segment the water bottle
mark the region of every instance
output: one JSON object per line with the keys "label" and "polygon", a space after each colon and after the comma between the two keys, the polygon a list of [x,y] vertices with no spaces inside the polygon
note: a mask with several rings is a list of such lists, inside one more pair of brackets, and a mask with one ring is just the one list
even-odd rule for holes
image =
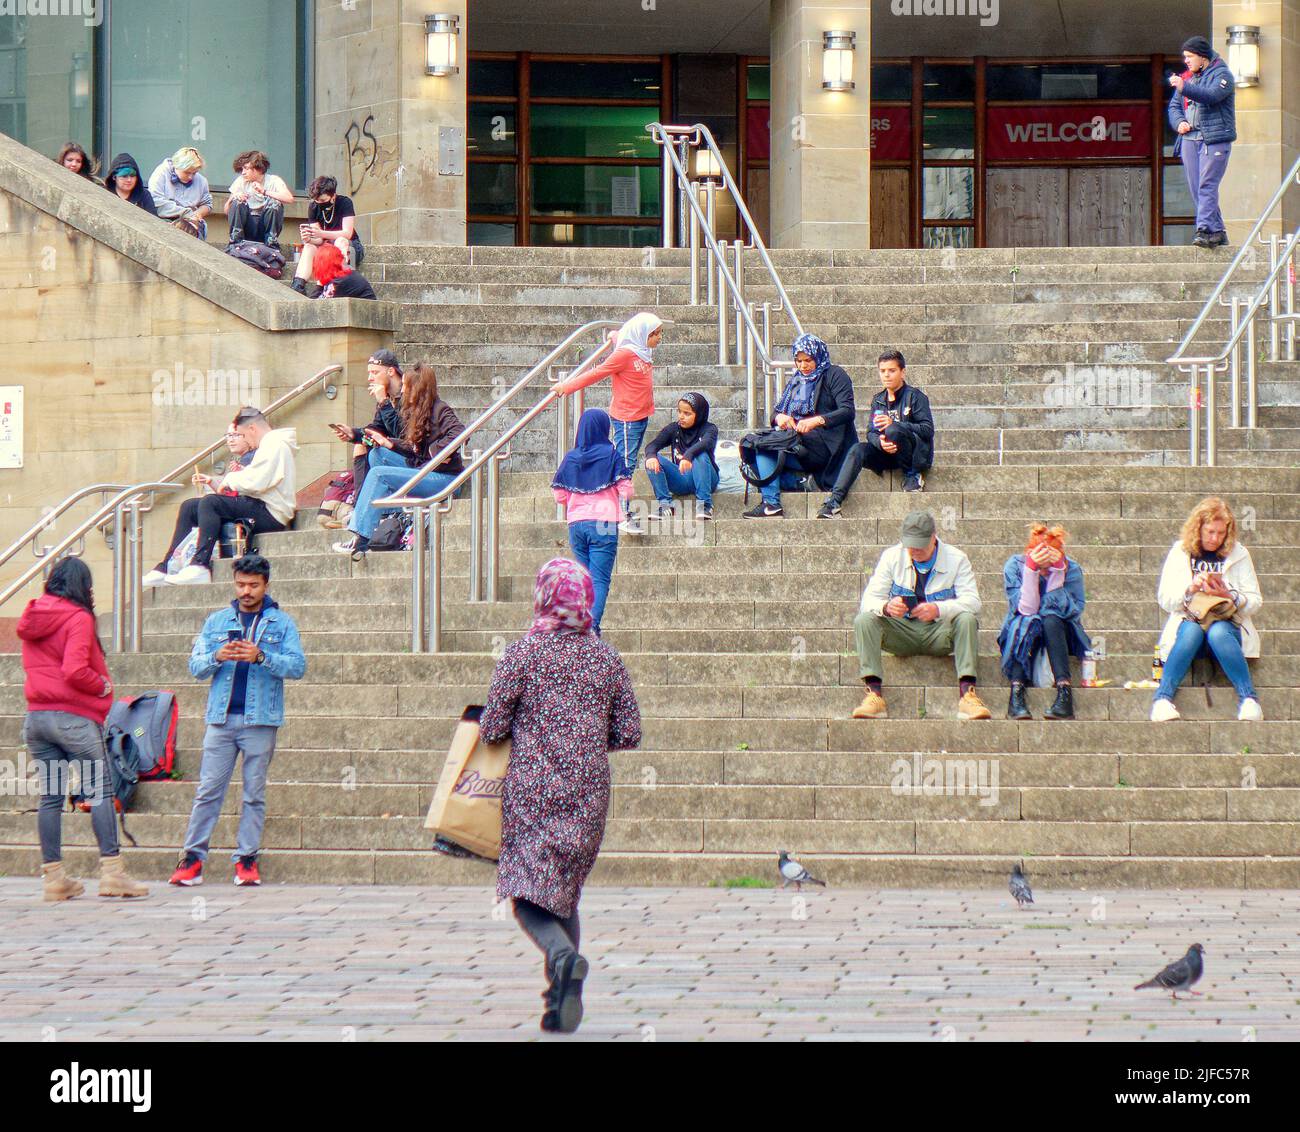
{"label": "water bottle", "polygon": [[1085,652],[1081,667],[1081,684],[1085,687],[1094,687],[1097,679],[1097,656],[1094,650],[1090,649]]}
{"label": "water bottle", "polygon": [[1154,650],[1152,666],[1152,680],[1157,683],[1161,682],[1163,675],[1163,661],[1160,646],[1157,644]]}

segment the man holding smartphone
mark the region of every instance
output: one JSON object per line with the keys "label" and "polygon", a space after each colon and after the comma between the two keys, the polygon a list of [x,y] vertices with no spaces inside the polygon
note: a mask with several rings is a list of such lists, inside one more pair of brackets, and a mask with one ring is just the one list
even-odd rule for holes
{"label": "man holding smartphone", "polygon": [[264,824],[266,781],[278,731],[284,720],[284,679],[301,679],[307,667],[296,623],[268,594],[270,563],[260,555],[248,554],[234,562],[235,599],[228,608],[211,613],[193,644],[189,667],[195,679],[211,679],[200,775],[182,856],[169,882],[179,886],[201,885],[209,846],[240,751],[243,755],[243,798],[234,863],[234,883],[239,886],[261,884],[257,861]]}

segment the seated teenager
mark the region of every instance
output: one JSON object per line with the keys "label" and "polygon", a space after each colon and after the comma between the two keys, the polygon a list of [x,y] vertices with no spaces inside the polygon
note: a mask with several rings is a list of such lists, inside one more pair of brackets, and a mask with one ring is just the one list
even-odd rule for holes
{"label": "seated teenager", "polygon": [[1085,604],[1083,570],[1065,551],[1066,531],[1059,526],[1049,529],[1044,523],[1033,524],[1025,552],[1011,556],[1004,566],[1004,584],[1009,606],[998,640],[1004,674],[1011,683],[1007,717],[1013,719],[1033,719],[1025,695],[1026,685],[1047,682],[1034,679],[1046,658],[1057,697],[1045,714],[1046,719],[1074,719],[1070,660],[1072,654],[1081,660],[1092,643],[1080,623]]}
{"label": "seated teenager", "polygon": [[376,300],[377,296],[367,278],[347,266],[343,253],[333,244],[319,248],[314,257],[314,272],[321,291],[314,297],[318,299],[349,298]]}
{"label": "seated teenager", "polygon": [[234,426],[255,452],[248,466],[227,472],[219,481],[204,475],[195,475],[198,482],[212,486],[217,493],[199,499],[196,517],[199,534],[197,549],[191,564],[166,580],[171,584],[203,584],[211,581],[210,562],[223,524],[232,521],[241,522],[249,528],[250,535],[284,530],[292,522],[296,507],[296,430],[292,428],[272,429],[260,410],[245,406],[235,418]]}
{"label": "seated teenager", "polygon": [[114,158],[109,167],[109,172],[104,181],[104,186],[123,200],[135,205],[152,215],[157,214],[153,199],[142,181],[138,165],[128,153],[121,153]]}
{"label": "seated teenager", "polygon": [[337,179],[327,176],[319,176],[308,187],[308,195],[311,201],[308,212],[308,223],[299,229],[303,240],[302,251],[292,284],[294,290],[305,293],[307,281],[314,277],[313,263],[316,252],[324,245],[333,243],[346,258],[350,249],[353,254],[352,266],[359,269],[364,257],[364,249],[356,232],[356,208],[350,198],[337,192]]}
{"label": "seated teenager", "polygon": [[[186,500],[181,504],[171,541],[160,563],[142,577],[142,587],[155,587],[168,584],[167,565],[177,548],[198,524],[198,509],[201,498],[213,491],[211,478],[195,472],[192,481],[200,491],[197,497]],[[232,422],[224,440],[231,458],[227,465],[227,472],[245,467],[251,462],[254,450]],[[226,490],[222,493],[233,495],[234,491]]]}
{"label": "seated teenager", "polygon": [[204,167],[204,160],[197,149],[188,146],[179,149],[155,168],[149,179],[148,187],[159,217],[173,222],[185,221],[200,239],[206,239],[207,232],[206,217],[212,211],[213,201],[207,180],[199,171]]}
{"label": "seated teenager", "polygon": [[[1165,559],[1158,587],[1158,605],[1169,615],[1158,644],[1163,663],[1162,678],[1153,698],[1150,720],[1160,722],[1181,718],[1174,701],[1176,691],[1196,658],[1210,658],[1217,663],[1238,694],[1238,721],[1263,719],[1247,661],[1260,655],[1260,639],[1251,617],[1262,607],[1262,596],[1250,553],[1238,539],[1234,513],[1224,500],[1209,496],[1195,507]],[[1209,598],[1221,599],[1215,612],[1228,614],[1220,620],[1203,607],[1214,604]]]}
{"label": "seated teenager", "polygon": [[71,172],[96,183],[100,183],[96,177],[97,169],[97,163],[85,150],[82,146],[74,142],[67,142],[61,149],[56,161]]}
{"label": "seated teenager", "polygon": [[235,171],[239,174],[231,185],[225,210],[229,223],[229,241],[248,240],[264,243],[278,249],[286,206],[295,200],[293,193],[279,176],[269,173],[269,159],[264,152],[253,150],[239,155],[235,161]]}
{"label": "seated teenager", "polygon": [[867,439],[850,450],[844,460],[830,495],[818,513],[818,519],[839,517],[846,497],[864,466],[882,477],[886,470],[897,469],[904,473],[903,491],[918,492],[924,489],[924,472],[928,471],[933,461],[934,424],[928,396],[906,381],[905,359],[899,350],[889,350],[880,355],[877,368],[883,389],[871,402]]}
{"label": "seated teenager", "polygon": [[[391,438],[369,427],[363,433],[376,444],[369,457],[369,469],[348,524],[353,538],[333,544],[333,550],[359,560],[367,553],[371,538],[383,514],[392,509],[375,507],[374,500],[389,496],[465,430],[451,405],[439,398],[435,372],[432,366],[417,364],[403,378],[400,413],[402,422],[401,436]],[[457,448],[409,491],[413,497],[426,498],[445,488],[464,468],[461,452]]]}
{"label": "seated teenager", "polygon": [[369,358],[367,364],[367,391],[376,403],[375,416],[368,425],[354,428],[340,424],[329,424],[330,428],[338,438],[353,445],[353,491],[358,496],[365,481],[370,464],[370,456],[376,449],[376,443],[365,434],[371,430],[391,439],[401,438],[403,425],[400,409],[403,375],[399,361],[392,351],[382,348]]}
{"label": "seated teenager", "polygon": [[953,656],[958,680],[958,719],[991,719],[991,714],[977,694],[978,614],[981,604],[971,563],[964,552],[937,539],[935,520],[929,512],[914,511],[903,520],[900,543],[883,551],[862,598],[861,607],[854,624],[861,675],[867,688],[864,698],[852,714],[855,719],[886,718],[887,710],[883,692],[883,649],[896,656]]}
{"label": "seated teenager", "polygon": [[[831,364],[828,347],[822,340],[805,333],[795,340],[792,349],[797,369],[780,396],[771,421],[773,427],[792,430],[800,435],[806,454],[802,457],[787,456],[782,474],[760,488],[761,498],[755,507],[743,513],[746,518],[782,517],[781,492],[799,487],[805,478],[797,473],[811,474],[821,488],[828,490],[834,483],[845,455],[857,441],[853,387],[849,376],[841,367]],[[766,452],[758,452],[755,465],[762,478],[772,475],[777,466],[777,458]]]}
{"label": "seated teenager", "polygon": [[[720,479],[715,453],[718,437],[718,428],[709,422],[710,404],[701,393],[692,392],[684,395],[677,404],[677,420],[663,429],[647,446],[646,470],[648,479],[658,501],[660,517],[673,515],[673,497],[694,495],[697,501],[696,518],[712,519],[712,495]],[[669,457],[662,455],[665,449],[669,450]]]}

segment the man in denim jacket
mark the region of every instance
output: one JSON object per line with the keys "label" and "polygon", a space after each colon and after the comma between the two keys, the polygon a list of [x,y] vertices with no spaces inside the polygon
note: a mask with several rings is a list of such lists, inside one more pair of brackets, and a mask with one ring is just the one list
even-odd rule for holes
{"label": "man in denim jacket", "polygon": [[234,563],[236,598],[229,607],[210,614],[193,645],[189,667],[196,680],[212,677],[200,775],[182,856],[170,883],[189,887],[200,884],[209,844],[240,750],[243,754],[243,802],[238,831],[234,884],[260,885],[257,861],[265,818],[265,788],[278,730],[284,719],[283,680],[302,678],[307,667],[296,624],[267,593],[271,564],[261,555],[247,554]]}

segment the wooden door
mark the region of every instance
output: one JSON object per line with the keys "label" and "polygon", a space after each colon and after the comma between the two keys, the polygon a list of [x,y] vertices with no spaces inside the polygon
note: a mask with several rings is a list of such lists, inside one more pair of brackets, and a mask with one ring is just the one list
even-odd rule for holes
{"label": "wooden door", "polygon": [[872,248],[906,248],[911,246],[910,233],[910,170],[905,168],[871,168],[870,177],[871,190],[870,207],[870,239]]}
{"label": "wooden door", "polygon": [[1073,246],[1138,246],[1151,244],[1150,170],[1145,168],[1079,167],[1069,170],[1069,243]]}

